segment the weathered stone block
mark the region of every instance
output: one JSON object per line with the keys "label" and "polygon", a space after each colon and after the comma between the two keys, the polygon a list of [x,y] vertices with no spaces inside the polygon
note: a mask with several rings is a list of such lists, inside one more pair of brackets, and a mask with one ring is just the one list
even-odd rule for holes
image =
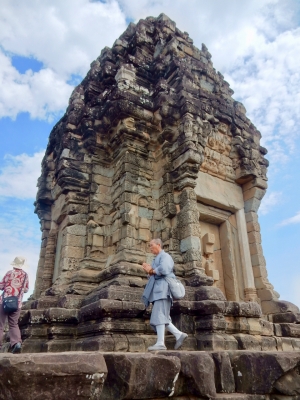
{"label": "weathered stone block", "polygon": [[190,334],[188,333],[193,334],[195,329],[194,322],[194,317],[190,315],[182,314],[174,314],[176,315],[172,315],[172,323],[180,330],[184,332]]}
{"label": "weathered stone block", "polygon": [[251,222],[258,223],[258,214],[255,212],[249,211],[251,212],[245,213],[246,222],[248,222],[246,223]]}
{"label": "weathered stone block", "polygon": [[260,243],[258,243],[254,242],[254,243],[249,244],[250,252],[251,255],[260,254],[262,254],[262,247]]}
{"label": "weathered stone block", "polygon": [[245,317],[260,317],[262,314],[261,309],[258,303],[254,302],[238,302],[228,301],[230,302],[225,302],[225,314],[227,315]]}
{"label": "weathered stone block", "polygon": [[114,351],[114,341],[110,335],[102,335],[104,336],[92,337],[88,337],[84,339],[80,340],[77,340],[74,345],[74,348],[79,351],[87,351],[100,352],[98,351],[104,352],[108,351],[109,352]]}
{"label": "weathered stone block", "polygon": [[251,232],[253,231],[260,232],[260,226],[258,222],[250,221],[251,222],[247,222],[246,226],[247,228],[247,232]]}
{"label": "weathered stone block", "polygon": [[64,234],[62,238],[62,246],[82,247],[86,246],[85,245],[86,240],[84,236],[80,236],[68,234]]}
{"label": "weathered stone block", "polygon": [[107,375],[107,368],[102,354],[98,353],[85,353],[67,352],[69,353],[51,354],[22,354],[17,356],[11,355],[0,355],[0,394],[1,398],[18,400],[25,399],[29,400],[47,398],[51,399],[64,400],[68,398],[76,398],[80,394],[81,399],[88,399],[95,400],[99,399],[102,391],[104,382]]}
{"label": "weathered stone block", "polygon": [[253,267],[253,274],[255,279],[260,278],[267,278],[267,276],[268,276],[266,267],[262,265],[258,266]]}
{"label": "weathered stone block", "polygon": [[[249,326],[249,331],[247,332],[251,335],[261,335],[262,333],[262,326],[260,320],[257,318],[247,318],[247,322]],[[273,331],[273,329],[270,330]],[[273,333],[272,331],[271,335]]]}
{"label": "weathered stone block", "polygon": [[201,251],[193,249],[187,249],[183,256],[183,261],[186,263],[193,261],[197,261],[202,259],[201,252]]}
{"label": "weathered stone block", "polygon": [[280,393],[287,396],[295,396],[300,395],[300,380],[299,367],[297,367],[287,372],[276,381],[274,385],[274,388]]}
{"label": "weathered stone block", "polygon": [[144,352],[148,349],[145,348],[145,342],[143,339],[143,338],[131,335],[127,335],[128,345],[128,351],[131,352]]}
{"label": "weathered stone block", "polygon": [[59,307],[67,309],[78,309],[81,305],[83,298],[83,296],[67,294],[59,299],[57,304],[58,306]]}
{"label": "weathered stone block", "polygon": [[226,299],[223,293],[219,288],[210,286],[202,286],[204,287],[199,287],[195,292],[195,299],[196,301],[209,300],[213,300],[226,301]]}
{"label": "weathered stone block", "polygon": [[81,236],[85,236],[86,234],[86,226],[82,225],[72,225],[74,226],[70,226],[66,227],[64,232],[67,234]]}
{"label": "weathered stone block", "polygon": [[180,300],[182,301],[176,301],[174,304],[173,308],[174,312],[178,312],[177,311],[195,315],[208,315],[215,314],[224,313],[225,307],[225,303],[222,301],[208,300],[198,301],[194,301],[196,302]]}
{"label": "weathered stone block", "polygon": [[115,334],[111,336],[114,342],[114,351],[119,352],[127,352],[128,350],[128,340],[126,335],[124,334]]}
{"label": "weathered stone block", "polygon": [[108,373],[103,390],[102,395],[106,400],[125,399],[142,399],[150,398],[167,397],[174,394],[175,386],[180,370],[180,362],[179,357],[148,354],[111,354],[105,353],[104,357],[108,369]]}
{"label": "weathered stone block", "polygon": [[83,204],[76,204],[72,203],[67,205],[66,206],[63,211],[63,213],[67,215],[80,214],[85,214],[85,216],[88,212],[88,206]]}
{"label": "weathered stone block", "polygon": [[300,313],[288,312],[284,313],[272,314],[272,319],[274,323],[295,323],[300,324]]}
{"label": "weathered stone block", "polygon": [[275,382],[286,372],[294,368],[300,360],[299,355],[294,353],[285,354],[283,353],[270,353],[237,352],[233,353],[230,353],[232,367],[235,379],[236,387],[237,392],[253,394],[267,394],[271,393]]}
{"label": "weathered stone block", "polygon": [[238,343],[238,348],[241,350],[260,351],[261,349],[261,339],[258,335],[257,337],[252,335],[240,334],[234,334],[234,336]]}
{"label": "weathered stone block", "polygon": [[226,322],[224,317],[225,316],[216,314],[211,314],[213,315],[203,316],[200,318],[195,317],[195,327],[196,331],[209,331],[213,332],[218,331],[225,331],[226,326]]}
{"label": "weathered stone block", "polygon": [[215,377],[216,389],[217,393],[235,393],[235,384],[234,377],[231,365],[229,356],[227,352],[221,352],[217,353],[211,353],[215,364]]}
{"label": "weathered stone block", "polygon": [[284,352],[292,352],[294,350],[292,338],[284,337],[280,337],[282,350]]}
{"label": "weathered stone block", "polygon": [[261,343],[262,351],[277,351],[277,343],[274,337],[270,337],[262,336],[261,339]]}
{"label": "weathered stone block", "polygon": [[94,235],[93,238],[93,246],[98,247],[103,247],[104,243],[104,237],[99,235]]}
{"label": "weathered stone block", "polygon": [[244,201],[246,201],[250,199],[255,198],[259,200],[261,200],[265,194],[265,190],[264,189],[260,189],[256,187],[251,187],[253,188],[244,191],[243,194]]}
{"label": "weathered stone block", "polygon": [[78,310],[74,309],[56,308],[50,308],[44,311],[45,320],[48,322],[59,323],[73,324],[77,324],[79,320],[78,314],[79,314]]}
{"label": "weathered stone block", "polygon": [[202,396],[205,398],[210,398],[216,395],[216,389],[214,379],[214,362],[211,355],[204,352],[203,353],[195,352],[188,353],[182,352],[173,352],[172,355],[176,356],[180,360],[181,368],[179,379],[176,387],[175,394],[182,395]]}
{"label": "weathered stone block", "polygon": [[270,336],[274,335],[274,327],[272,322],[267,321],[263,319],[260,319],[259,322],[261,326],[261,335],[266,336]]}
{"label": "weathered stone block", "polygon": [[271,301],[262,301],[261,304],[262,310],[264,314],[276,314],[284,312],[288,312],[299,313],[299,308],[295,305],[289,302],[280,300],[273,300]]}
{"label": "weathered stone block", "polygon": [[239,305],[239,314],[240,316],[251,317],[257,317],[255,318],[261,317],[262,313],[261,308],[259,304],[255,302],[240,302]]}
{"label": "weathered stone block", "polygon": [[201,231],[200,224],[198,223],[196,224],[190,224],[186,226],[184,226],[180,228],[179,237],[180,239],[184,239],[189,236],[199,237],[200,239],[201,235]]}
{"label": "weathered stone block", "polygon": [[200,250],[201,246],[199,237],[195,237],[191,236],[180,241],[180,251],[183,253],[187,251],[188,250]]}
{"label": "weathered stone block", "polygon": [[255,198],[248,199],[250,200],[245,201],[244,206],[245,212],[247,212],[252,211],[257,212],[261,202],[262,201],[258,199],[254,197]]}
{"label": "weathered stone block", "polygon": [[192,149],[187,151],[182,155],[180,156],[175,160],[173,162],[173,166],[174,170],[184,163],[187,162],[195,164],[200,164],[202,160],[202,156],[193,150]]}
{"label": "weathered stone block", "polygon": [[153,217],[153,210],[150,210],[147,208],[139,206],[138,213],[139,217],[149,219],[151,220]]}
{"label": "weathered stone block", "polygon": [[113,231],[112,240],[112,244],[114,244],[121,240],[122,235],[121,237],[122,232],[121,229],[117,229],[114,233]]}
{"label": "weathered stone block", "polygon": [[282,336],[289,337],[295,337],[300,338],[300,324],[290,323],[282,323],[280,324],[282,335]]}
{"label": "weathered stone block", "polygon": [[242,190],[239,186],[229,182],[225,182],[221,179],[215,177],[209,174],[199,171],[197,181],[197,185],[195,188],[195,192],[198,197],[205,200],[205,203],[209,204],[213,206],[218,206],[222,205],[222,209],[223,208],[235,211],[244,207],[244,203],[243,199]]}
{"label": "weathered stone block", "polygon": [[43,310],[52,307],[56,307],[58,304],[58,297],[56,296],[44,296],[44,297],[34,301],[31,305],[31,309],[36,309]]}
{"label": "weathered stone block", "polygon": [[151,238],[151,234],[150,230],[146,229],[139,229],[138,232],[138,239],[144,241],[144,242],[148,242],[150,241],[152,237]]}
{"label": "weathered stone block", "polygon": [[186,226],[190,224],[195,224],[199,223],[199,212],[190,210],[192,211],[181,211],[178,215],[178,225],[180,228],[184,226]]}
{"label": "weathered stone block", "polygon": [[61,259],[60,264],[61,271],[77,271],[79,267],[79,262],[80,258],[68,257],[64,257],[66,258]]}
{"label": "weathered stone block", "polygon": [[267,189],[268,185],[267,186],[267,181],[261,178],[256,177],[256,178],[248,182],[243,185],[243,191],[246,191],[251,189],[252,188],[259,188],[264,190]]}
{"label": "weathered stone block", "polygon": [[99,185],[103,185],[107,187],[111,187],[112,185],[112,178],[97,174],[93,174],[93,181]]}
{"label": "weathered stone block", "polygon": [[234,350],[238,348],[238,344],[234,337],[232,336],[227,335],[223,335],[219,333],[211,333],[209,334],[203,334],[199,335],[199,333],[196,337],[197,341],[197,346],[198,350],[209,351]]}
{"label": "weathered stone block", "polygon": [[294,338],[291,339],[293,347],[295,351],[300,351],[300,339]]}
{"label": "weathered stone block", "polygon": [[[261,236],[260,232],[254,231],[250,232],[249,231],[248,236],[249,244],[255,243],[259,243],[260,245],[261,241]],[[261,254],[259,253],[254,253],[257,254]]]}
{"label": "weathered stone block", "polygon": [[101,165],[94,163],[93,162],[92,169],[93,173],[99,175],[101,175],[105,177],[112,178],[114,174],[114,168],[106,168]]}
{"label": "weathered stone block", "polygon": [[[72,258],[76,258],[80,259],[84,257],[84,248],[82,247],[64,246],[63,245],[61,252],[61,257],[65,258],[69,257]],[[80,237],[82,237],[81,235]]]}

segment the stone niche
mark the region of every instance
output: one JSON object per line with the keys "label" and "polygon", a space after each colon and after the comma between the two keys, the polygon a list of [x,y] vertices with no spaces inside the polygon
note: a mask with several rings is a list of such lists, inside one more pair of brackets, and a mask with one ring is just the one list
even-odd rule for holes
{"label": "stone niche", "polygon": [[[259,349],[263,350],[298,349],[300,340],[299,309],[292,304],[281,300],[268,279],[262,247],[257,211],[267,188],[267,150],[260,145],[261,134],[247,117],[245,107],[231,97],[233,92],[222,75],[214,69],[210,54],[204,44],[199,50],[186,32],[181,32],[167,16],[162,14],[157,18],[150,17],[130,25],[111,48],[104,48],[85,78],[73,91],[65,114],[52,130],[43,163],[36,203],[36,211],[41,221],[42,241],[34,294],[25,305],[20,322],[24,341],[23,352],[85,350],[144,351],[155,338],[149,326],[149,312],[144,310],[140,298],[147,280],[141,266],[142,262],[153,259],[147,244],[151,239],[159,237],[175,262],[176,273],[186,286],[186,298],[175,302],[172,311],[173,322],[190,334],[185,350]],[[166,343],[172,347],[172,340],[169,336]]]}

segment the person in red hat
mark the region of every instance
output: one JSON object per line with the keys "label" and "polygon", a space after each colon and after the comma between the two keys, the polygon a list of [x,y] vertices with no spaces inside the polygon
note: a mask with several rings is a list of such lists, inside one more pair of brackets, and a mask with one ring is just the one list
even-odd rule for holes
{"label": "person in red hat", "polygon": [[[23,294],[29,291],[29,283],[28,274],[22,269],[28,266],[25,264],[26,260],[25,257],[17,256],[11,264],[14,268],[7,272],[0,283],[0,290],[3,290],[3,294],[0,297],[0,349],[2,345],[3,333],[6,318],[8,318],[11,352],[13,353],[17,353],[21,351],[22,342],[20,330],[18,324],[22,303]],[[16,296],[18,299],[18,309],[15,311],[8,314],[5,311],[3,307],[3,299],[12,296]]]}

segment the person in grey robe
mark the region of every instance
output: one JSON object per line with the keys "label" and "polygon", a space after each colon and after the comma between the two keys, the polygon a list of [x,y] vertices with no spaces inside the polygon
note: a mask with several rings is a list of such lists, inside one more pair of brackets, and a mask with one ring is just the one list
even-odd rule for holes
{"label": "person in grey robe", "polygon": [[173,272],[174,264],[172,257],[162,249],[162,243],[160,239],[153,239],[150,243],[150,252],[156,256],[151,264],[143,263],[143,269],[148,273],[149,279],[144,291],[142,298],[142,300],[146,307],[153,302],[153,306],[150,320],[150,324],[157,334],[157,341],[155,345],[149,347],[147,351],[166,350],[165,341],[165,328],[175,336],[176,340],[175,349],[179,349],[188,335],[180,331],[172,324],[170,316],[170,310],[172,303],[172,296],[167,281],[163,278],[166,276],[171,277],[175,277]]}

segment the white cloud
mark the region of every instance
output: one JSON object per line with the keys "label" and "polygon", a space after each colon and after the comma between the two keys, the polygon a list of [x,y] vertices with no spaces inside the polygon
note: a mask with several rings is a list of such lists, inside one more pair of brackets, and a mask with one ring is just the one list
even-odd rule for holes
{"label": "white cloud", "polygon": [[265,38],[259,47],[255,48],[248,60],[242,59],[228,74],[228,80],[231,81],[238,97],[245,104],[251,119],[263,133],[262,144],[267,146],[273,162],[287,161],[290,153],[294,151],[296,140],[300,137],[298,128],[300,121],[300,60],[299,56],[300,50],[300,27],[280,34],[271,42]]}
{"label": "white cloud", "polygon": [[5,166],[0,171],[0,197],[12,197],[20,199],[34,199],[36,195],[37,187],[36,189],[37,180],[41,172],[41,162],[44,155],[43,151],[36,153],[32,156],[25,154],[14,156],[9,155],[5,156]]}
{"label": "white cloud", "polygon": [[11,59],[0,50],[0,83],[1,87],[0,96],[0,118],[6,116],[14,118],[21,112],[29,112],[32,118],[48,119],[52,119],[60,112],[68,106],[68,99],[74,87],[66,83],[64,79],[52,70],[48,68],[43,69],[35,73],[29,70],[24,74],[20,74],[11,64]]}
{"label": "white cloud", "polygon": [[259,214],[261,215],[265,215],[271,211],[273,207],[277,205],[281,201],[282,193],[280,192],[270,192],[266,194],[262,200],[259,210]]}
{"label": "white cloud", "polygon": [[[84,76],[87,72],[92,61],[99,56],[102,49],[107,45],[111,46],[115,40],[125,29],[127,24],[118,3],[113,0],[106,3],[83,0],[54,0],[50,2],[34,0],[30,2],[1,0],[0,28],[0,118],[6,116],[14,118],[21,112],[29,112],[32,118],[54,120],[62,110],[66,109],[73,87],[68,82],[74,74]],[[16,55],[35,58],[43,63],[43,68],[37,72],[28,71],[24,74],[20,74],[11,64],[11,55]]]}
{"label": "white cloud", "polygon": [[72,74],[84,75],[87,71],[91,62],[99,55],[103,47],[112,45],[115,40],[126,28],[125,17],[116,0],[110,0],[106,2],[83,0],[57,0],[45,1],[33,0],[29,2],[19,1],[1,0],[0,33],[0,41],[3,48],[9,52],[27,57],[31,56],[43,62],[45,66],[66,79]]}
{"label": "white cloud", "polygon": [[280,224],[281,226],[295,224],[300,224],[300,211],[296,213],[296,215],[290,218],[283,220]]}

